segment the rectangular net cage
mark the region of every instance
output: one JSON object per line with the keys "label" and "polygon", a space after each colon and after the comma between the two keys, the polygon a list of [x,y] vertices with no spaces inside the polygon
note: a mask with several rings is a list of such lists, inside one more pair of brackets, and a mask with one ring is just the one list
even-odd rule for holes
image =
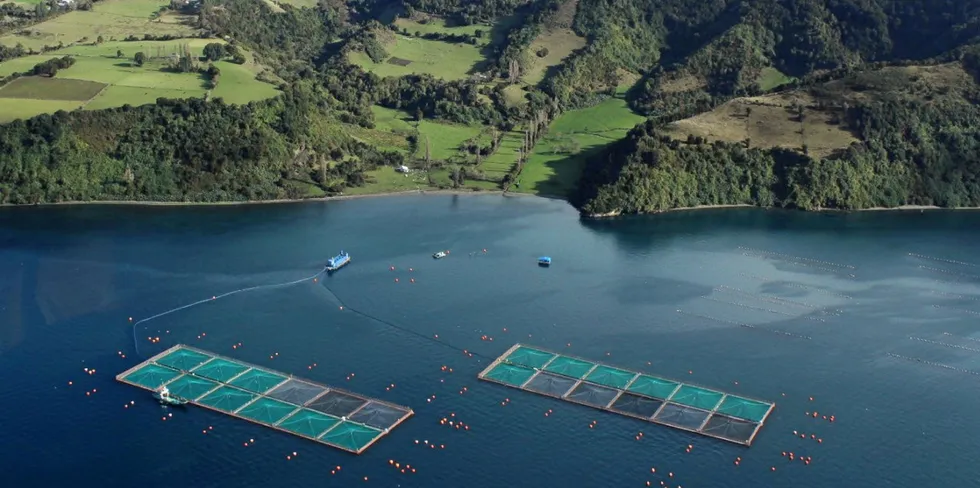
{"label": "rectangular net cage", "polygon": [[731,394],[696,385],[624,369],[517,343],[495,360],[477,376],[482,380],[571,402],[747,446],[751,444],[776,404]]}
{"label": "rectangular net cage", "polygon": [[359,454],[413,414],[411,408],[393,404],[317,383],[184,345],[176,345],[115,376],[118,381],[151,391],[167,390],[171,396],[183,399],[195,405],[353,453]]}

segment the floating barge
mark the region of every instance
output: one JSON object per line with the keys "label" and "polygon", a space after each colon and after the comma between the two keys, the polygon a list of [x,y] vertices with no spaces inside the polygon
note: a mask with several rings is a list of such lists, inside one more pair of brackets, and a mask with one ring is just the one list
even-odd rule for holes
{"label": "floating barge", "polygon": [[774,403],[730,394],[682,382],[622,369],[579,358],[516,344],[493,362],[478,375],[479,379],[615,413],[746,446],[751,444],[774,408]]}
{"label": "floating barge", "polygon": [[188,399],[191,404],[295,435],[356,454],[362,452],[413,414],[410,408],[392,404],[250,364],[184,345],[176,345],[116,376],[118,381],[152,391],[166,386],[172,394]]}
{"label": "floating barge", "polygon": [[345,251],[341,251],[339,254],[329,259],[326,265],[326,270],[331,273],[338,270],[343,267],[350,263],[351,259],[350,255]]}

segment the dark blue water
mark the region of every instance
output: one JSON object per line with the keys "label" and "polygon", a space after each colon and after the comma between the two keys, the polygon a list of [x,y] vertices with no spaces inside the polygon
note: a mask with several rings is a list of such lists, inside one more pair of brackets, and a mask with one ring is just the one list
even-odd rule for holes
{"label": "dark blue water", "polygon": [[[980,394],[980,333],[980,213],[825,215],[753,210],[700,211],[604,222],[583,222],[565,203],[533,198],[419,196],[308,204],[229,207],[139,207],[13,208],[0,210],[0,468],[7,486],[198,486],[202,487],[317,486],[490,487],[513,486],[652,486],[717,487],[778,486],[977,486],[980,443],[973,421]],[[354,263],[326,280],[240,294],[151,320],[137,335],[144,356],[181,342],[413,407],[417,414],[358,457],[192,406],[170,417],[141,390],[114,381],[114,375],[137,363],[129,322],[230,290],[309,277],[340,248],[352,252]],[[752,447],[746,448],[478,381],[475,376],[491,360],[517,341],[777,402],[777,407]],[[472,428],[461,432],[438,423],[451,413]],[[783,450],[813,458],[810,466],[781,457]],[[555,258],[552,269],[539,269],[534,260],[543,253]],[[416,474],[398,474],[388,460],[415,466]],[[836,416],[833,423],[804,415],[813,411]],[[434,262],[431,252],[450,248],[451,257]],[[424,449],[415,439],[447,445],[445,449]],[[352,308],[392,324],[357,315]]]}

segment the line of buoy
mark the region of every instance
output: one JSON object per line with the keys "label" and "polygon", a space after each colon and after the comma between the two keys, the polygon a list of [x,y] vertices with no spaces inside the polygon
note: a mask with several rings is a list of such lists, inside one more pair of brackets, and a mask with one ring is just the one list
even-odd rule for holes
{"label": "line of buoy", "polygon": [[730,302],[707,296],[701,296],[700,298],[718,303],[736,306],[751,310],[771,313],[785,316],[795,318],[799,317],[800,318],[822,322],[827,322],[821,318],[804,315],[793,314],[785,312],[748,305],[740,302]]}
{"label": "line of buoy", "polygon": [[929,290],[930,293],[951,298],[968,300],[975,301],[980,301],[980,297],[975,296],[971,296],[953,293],[936,290]]}
{"label": "line of buoy", "polygon": [[744,296],[772,303],[806,309],[812,311],[826,315],[835,316],[839,316],[843,311],[839,309],[828,311],[819,306],[804,302],[799,302],[769,295],[754,293],[743,290],[739,288],[726,285],[719,285],[712,290],[718,292],[725,292],[744,295]]}
{"label": "line of buoy", "polygon": [[966,262],[943,258],[929,256],[910,252],[908,255],[916,258],[934,261],[943,262],[950,264],[973,267],[980,267],[980,265],[975,264]]}
{"label": "line of buoy", "polygon": [[737,326],[739,327],[762,331],[768,332],[774,334],[809,340],[813,337],[764,327],[716,318],[684,311],[678,308],[676,312],[683,314],[704,319]]}
{"label": "line of buoy", "polygon": [[852,299],[853,297],[813,286],[805,285],[799,283],[781,280],[777,280],[763,276],[740,272],[740,276],[760,281],[764,283],[776,283],[787,286],[808,290],[840,298],[848,299]]}
{"label": "line of buoy", "polygon": [[938,305],[933,305],[934,308],[941,309],[946,309],[959,312],[968,314],[976,316],[980,316],[980,312],[970,310],[944,306]]}
{"label": "line of buoy", "polygon": [[924,359],[905,356],[888,352],[886,355],[896,358],[919,363],[954,371],[970,374],[976,376],[980,376],[980,372],[970,370],[956,367],[936,362],[925,360]]}
{"label": "line of buoy", "polygon": [[955,271],[932,267],[919,265],[918,268],[934,272],[955,276],[970,279],[980,279],[980,276],[972,274],[959,272]]}
{"label": "line of buoy", "polygon": [[962,336],[958,336],[948,332],[942,332],[942,334],[948,336],[955,337],[962,340],[966,340],[974,342],[980,342],[980,339],[969,337]]}
{"label": "line of buoy", "polygon": [[826,265],[848,269],[856,269],[855,266],[810,258],[796,256],[770,251],[745,247],[743,246],[738,246],[739,249],[745,251],[752,252],[776,258],[796,260]]}
{"label": "line of buoy", "polygon": [[953,344],[936,341],[913,336],[909,336],[909,339],[917,341],[931,344],[949,348],[961,349],[966,351],[980,353],[980,349],[972,348],[964,346]]}

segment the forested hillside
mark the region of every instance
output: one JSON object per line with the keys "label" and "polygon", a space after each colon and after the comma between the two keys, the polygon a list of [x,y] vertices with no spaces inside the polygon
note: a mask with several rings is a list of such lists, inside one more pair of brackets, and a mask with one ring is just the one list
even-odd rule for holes
{"label": "forested hillside", "polygon": [[[322,0],[311,7],[280,0],[97,0],[66,8],[45,0],[37,8],[8,3],[0,27],[0,122],[0,179],[0,204],[86,200],[240,201],[433,188],[499,189],[566,196],[588,213],[651,212],[682,206],[740,203],[818,209],[924,204],[948,206],[980,206],[980,116],[977,91],[980,63],[980,0],[392,0]],[[36,69],[50,58],[65,59],[66,70]],[[406,163],[413,171],[401,178],[391,169]],[[133,21],[136,10],[148,14],[144,22]]]}

